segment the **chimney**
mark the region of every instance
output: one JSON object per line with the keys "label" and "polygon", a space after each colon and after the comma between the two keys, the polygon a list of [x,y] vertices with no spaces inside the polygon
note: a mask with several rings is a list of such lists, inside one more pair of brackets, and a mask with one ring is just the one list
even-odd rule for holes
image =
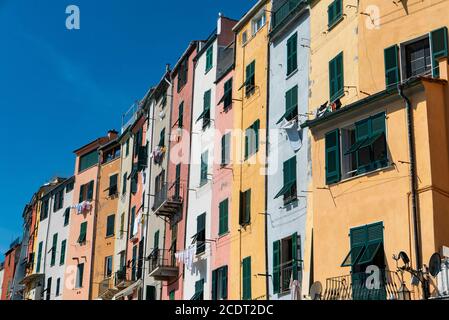
{"label": "chimney", "polygon": [[113,129],[108,131],[108,136],[109,140],[115,139],[118,135],[118,132],[115,130]]}
{"label": "chimney", "polygon": [[445,80],[449,80],[449,71],[448,58],[449,57],[445,56],[438,59],[439,65],[439,78]]}
{"label": "chimney", "polygon": [[218,15],[217,28],[217,32],[216,30],[217,35],[220,35],[222,30],[222,18],[223,16],[221,12]]}

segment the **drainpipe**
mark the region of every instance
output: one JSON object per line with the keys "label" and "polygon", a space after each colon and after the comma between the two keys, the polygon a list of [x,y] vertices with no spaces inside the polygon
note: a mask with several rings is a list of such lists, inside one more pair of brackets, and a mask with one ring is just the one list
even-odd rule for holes
{"label": "drainpipe", "polygon": [[[268,245],[268,183],[268,174],[269,173],[265,172],[265,212],[264,216],[265,228],[265,264],[266,272],[265,270],[266,278],[266,300],[270,300],[269,283],[271,278],[269,270]],[[265,143],[266,147],[265,160],[269,159],[268,158],[269,148],[269,110],[270,88],[270,41],[268,41],[267,48],[267,81],[266,79],[267,87],[266,112],[266,139]],[[265,167],[267,166],[267,163],[264,163]]]}
{"label": "drainpipe", "polygon": [[[414,126],[413,113],[411,101],[403,92],[403,84],[398,84],[398,95],[404,100],[406,105],[407,119],[408,144],[409,150],[410,174],[412,209],[415,254],[416,258],[416,270],[422,270],[421,241],[419,222],[419,200],[417,194],[418,187],[416,162]],[[424,281],[422,285],[424,299],[428,299],[428,289]]]}

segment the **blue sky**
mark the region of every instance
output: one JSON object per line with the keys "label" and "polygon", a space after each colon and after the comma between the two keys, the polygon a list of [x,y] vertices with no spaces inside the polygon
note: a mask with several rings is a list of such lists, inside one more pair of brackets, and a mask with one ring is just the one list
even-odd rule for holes
{"label": "blue sky", "polygon": [[[166,63],[174,64],[191,40],[204,39],[214,30],[219,11],[229,17],[238,19],[254,4],[256,0],[201,0],[189,1],[179,0],[159,1],[137,0],[55,0],[49,1],[27,0],[0,0],[0,103],[1,117],[0,133],[3,138],[3,150],[0,159],[0,202],[0,260],[14,238],[22,235],[22,210],[39,186],[55,176],[71,176],[74,170],[74,156],[72,151],[114,128],[119,129],[122,115],[135,100],[142,98],[146,91],[162,77]],[[70,4],[78,5],[81,15],[81,30],[70,31],[65,28],[66,8]]]}

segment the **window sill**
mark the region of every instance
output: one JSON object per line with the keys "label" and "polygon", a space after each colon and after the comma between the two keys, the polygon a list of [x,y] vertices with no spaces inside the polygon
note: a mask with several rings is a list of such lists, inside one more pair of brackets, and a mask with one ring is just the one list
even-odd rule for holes
{"label": "window sill", "polygon": [[353,180],[375,174],[377,174],[383,171],[388,171],[394,169],[395,169],[394,165],[393,163],[389,163],[387,166],[373,170],[373,171],[366,172],[352,177],[346,178],[334,183],[328,184],[329,187],[338,185],[339,184],[349,182]]}
{"label": "window sill", "polygon": [[299,70],[298,67],[297,68],[288,74],[287,73],[286,80],[288,80],[298,73]]}
{"label": "window sill", "polygon": [[229,230],[223,233],[218,235],[218,238],[219,240],[225,237],[230,234],[230,231]]}
{"label": "window sill", "polygon": [[343,20],[344,20],[344,15],[342,14],[341,16],[334,21],[329,25],[328,24],[328,28],[327,31],[329,32],[334,28]]}
{"label": "window sill", "polygon": [[106,239],[110,239],[115,237],[115,234],[111,234],[113,235],[108,235],[104,238]]}

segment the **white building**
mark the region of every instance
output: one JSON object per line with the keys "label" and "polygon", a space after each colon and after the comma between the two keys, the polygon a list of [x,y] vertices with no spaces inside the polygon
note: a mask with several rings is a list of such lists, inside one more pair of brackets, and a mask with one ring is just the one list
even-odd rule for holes
{"label": "white building", "polygon": [[270,277],[269,290],[270,299],[299,299],[291,294],[291,280],[297,280],[297,296],[301,295],[299,288],[303,278],[303,261],[307,204],[307,191],[311,176],[310,145],[307,131],[298,130],[300,124],[307,119],[309,86],[308,82],[310,46],[309,12],[307,4],[301,1],[272,0],[272,22],[269,43],[270,56],[269,83],[269,103],[268,126],[270,132],[268,156],[267,199],[268,222],[267,226],[268,244],[268,261]]}

